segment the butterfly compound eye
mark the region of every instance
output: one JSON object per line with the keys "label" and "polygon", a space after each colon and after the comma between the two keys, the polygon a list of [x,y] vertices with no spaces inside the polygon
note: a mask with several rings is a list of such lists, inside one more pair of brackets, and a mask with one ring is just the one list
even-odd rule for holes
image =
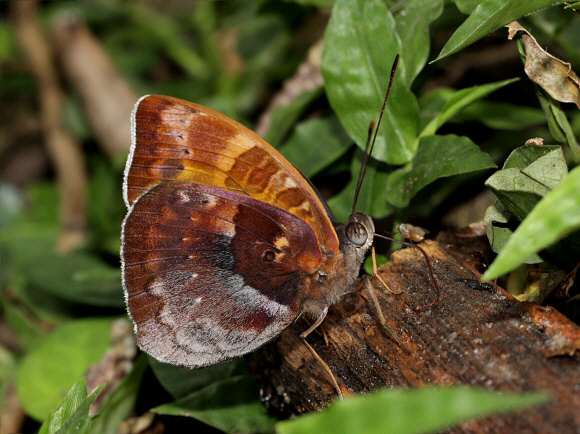
{"label": "butterfly compound eye", "polygon": [[353,244],[358,247],[363,246],[367,241],[368,237],[368,233],[364,225],[358,222],[349,222],[346,227],[346,234],[349,241]]}

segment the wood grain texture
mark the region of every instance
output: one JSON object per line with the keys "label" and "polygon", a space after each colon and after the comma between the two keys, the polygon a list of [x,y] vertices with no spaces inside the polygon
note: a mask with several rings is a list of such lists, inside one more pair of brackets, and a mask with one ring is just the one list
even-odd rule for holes
{"label": "wood grain texture", "polygon": [[[435,298],[435,290],[429,280],[425,263],[417,249],[406,249],[395,252],[392,261],[380,269],[380,274],[392,290],[403,292],[395,296],[381,289],[374,279],[380,302],[389,326],[396,331],[405,348],[396,344],[381,327],[365,292],[360,291],[345,297],[344,301],[331,307],[327,318],[320,328],[309,336],[308,340],[333,371],[345,394],[363,392],[383,387],[419,387],[430,385],[471,384],[498,391],[515,392],[546,390],[553,396],[552,402],[544,406],[468,422],[449,430],[458,433],[520,432],[533,433],[580,433],[580,328],[552,308],[519,302],[502,289],[491,284],[479,285],[479,270],[485,265],[482,261],[489,253],[479,247],[486,244],[483,238],[468,232],[441,237],[443,244],[431,241],[421,244],[432,260],[435,273],[442,290],[440,301],[435,307],[419,312],[414,308]],[[319,410],[337,396],[324,372],[301,342],[298,334],[308,326],[308,321],[300,321],[282,333],[279,339],[248,357],[252,369],[264,378],[263,400],[283,416]]]}

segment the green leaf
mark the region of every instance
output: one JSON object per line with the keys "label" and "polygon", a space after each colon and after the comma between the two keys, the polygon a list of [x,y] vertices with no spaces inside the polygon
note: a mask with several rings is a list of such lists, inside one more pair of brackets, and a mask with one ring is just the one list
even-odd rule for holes
{"label": "green leaf", "polygon": [[40,222],[48,224],[49,223],[59,224],[59,193],[55,183],[40,183],[36,184],[32,184],[27,190],[27,194],[32,204],[30,211],[26,216],[28,221]]}
{"label": "green leaf", "polygon": [[481,278],[485,280],[493,279],[510,271],[524,262],[527,258],[575,231],[580,229],[580,178],[580,167],[577,167],[568,174],[550,193],[543,198],[524,220],[496,259]]}
{"label": "green leaf", "polygon": [[58,406],[62,398],[79,377],[85,372],[90,365],[99,361],[111,344],[109,335],[112,318],[96,318],[72,321],[57,326],[41,345],[26,355],[21,361],[17,375],[17,392],[20,400],[27,414],[38,420],[45,420]]}
{"label": "green leaf", "polygon": [[110,433],[117,432],[120,423],[128,418],[133,411],[143,376],[149,365],[146,354],[141,354],[129,374],[125,376],[106,400],[98,413],[92,421],[91,432],[95,434]]}
{"label": "green leaf", "polygon": [[[493,175],[486,181],[486,185],[490,188],[498,198],[500,202],[493,205],[487,210],[484,222],[490,243],[494,252],[500,252],[510,240],[511,234],[522,220],[527,216],[543,197],[547,195],[566,175],[568,171],[564,156],[561,147],[529,144],[512,151],[504,164],[504,168]],[[567,237],[556,245],[547,247],[542,256],[554,264],[563,268],[575,265],[574,258],[580,250],[580,237]],[[541,260],[537,254],[525,259],[525,263],[536,263]]]}
{"label": "green leaf", "polygon": [[430,46],[429,25],[439,17],[443,10],[443,1],[439,0],[410,0],[397,4],[403,7],[396,13],[396,30],[401,39],[401,61],[404,65],[406,73],[405,82],[408,88],[410,87],[417,75],[421,72],[427,61],[429,53]]}
{"label": "green leaf", "polygon": [[437,61],[449,56],[461,50],[490,33],[507,24],[539,9],[561,3],[560,1],[548,0],[530,0],[526,1],[516,0],[489,0],[481,2],[473,12],[455,32],[443,48],[435,61]]}
{"label": "green leaf", "polygon": [[124,307],[123,294],[121,288],[121,273],[119,268],[109,266],[100,259],[82,252],[77,251],[66,255],[48,252],[41,260],[29,269],[29,276],[31,281],[37,288],[66,300],[89,305],[112,307]]}
{"label": "green leaf", "polygon": [[[497,201],[487,208],[484,218],[484,224],[491,248],[496,253],[501,251],[505,246],[513,234],[514,230],[512,229],[515,225],[511,220],[515,220],[505,206],[499,201]],[[533,255],[526,259],[526,263],[531,264],[543,262],[543,260],[537,255]]]}
{"label": "green leaf", "polygon": [[479,0],[455,0],[454,2],[458,9],[464,14],[468,15],[482,2]]}
{"label": "green leaf", "polygon": [[[401,52],[401,42],[395,28],[395,21],[381,0],[338,0],[333,8],[331,17],[325,32],[321,68],[325,83],[325,89],[330,103],[350,137],[364,150],[367,139],[369,123],[377,119],[382,106],[389,79],[391,66],[396,54]],[[418,104],[415,97],[406,85],[407,81],[404,63],[400,62],[376,142],[373,158],[393,164],[402,164],[407,162],[414,156],[418,129]]]}
{"label": "green leaf", "polygon": [[568,8],[570,8],[574,10],[579,10],[580,8],[580,2],[574,2],[566,4],[565,9]]}
{"label": "green leaf", "polygon": [[334,4],[335,0],[295,0],[293,1],[297,3],[306,6],[314,6],[323,8],[326,7],[330,7]]}
{"label": "green leaf", "polygon": [[440,178],[496,167],[491,158],[469,139],[463,136],[447,135],[445,136],[429,136],[421,138],[417,154],[412,163],[391,173],[388,177],[386,188],[388,195],[388,201],[396,207],[406,207],[417,192],[430,183]]}
{"label": "green leaf", "polygon": [[[369,214],[376,218],[380,218],[386,216],[395,209],[387,204],[385,186],[388,175],[387,168],[385,164],[370,158],[363,183],[360,190],[356,209],[360,212]],[[337,195],[327,201],[328,205],[332,211],[337,221],[346,222],[352,211],[355,191],[359,173],[364,160],[364,152],[357,150],[356,155],[351,164],[351,179],[348,185]]]}
{"label": "green leaf", "polygon": [[419,138],[435,134],[439,127],[474,101],[478,100],[499,89],[518,80],[518,78],[515,78],[464,89],[451,93],[444,94],[440,93],[441,97],[448,98],[441,111],[434,116],[421,132]]}
{"label": "green leaf", "polygon": [[186,416],[195,418],[209,425],[227,432],[239,432],[268,433],[273,431],[276,420],[267,414],[267,409],[261,402],[259,398],[259,386],[255,378],[246,375],[229,378],[215,382],[172,403],[156,407],[151,411],[162,414]]}
{"label": "green leaf", "polygon": [[122,171],[112,165],[109,159],[102,157],[94,157],[91,161],[91,177],[89,183],[89,214],[91,229],[95,233],[93,237],[100,247],[107,237],[114,237],[119,241],[119,228],[126,212],[126,208],[121,197],[122,186],[121,182],[122,176]]}
{"label": "green leaf", "polygon": [[296,126],[294,132],[287,142],[279,151],[302,172],[306,177],[310,178],[319,172],[344,154],[352,146],[352,141],[345,131],[337,118],[333,116],[328,118],[316,119],[303,122]]}
{"label": "green leaf", "polygon": [[149,363],[156,377],[164,388],[176,399],[182,398],[215,382],[222,379],[247,373],[245,365],[241,358],[235,359],[228,362],[222,363],[198,370],[192,370],[160,362],[149,356]]}
{"label": "green leaf", "polygon": [[89,414],[90,407],[93,403],[101,389],[104,387],[104,383],[99,386],[88,397],[86,387],[86,377],[81,377],[72,387],[66,396],[59,408],[44,422],[39,431],[39,434],[81,434],[88,433],[91,426],[91,418]]}
{"label": "green leaf", "polygon": [[546,118],[541,109],[502,102],[488,101],[481,100],[473,103],[466,107],[452,118],[450,122],[468,122],[473,121],[480,122],[484,125],[492,129],[501,130],[524,130],[534,126],[540,125],[546,123]]}
{"label": "green leaf", "polygon": [[578,144],[573,130],[565,114],[561,108],[560,103],[552,98],[547,92],[535,84],[534,87],[542,108],[547,117],[549,129],[555,140],[567,143],[571,151],[575,161],[578,163],[580,162],[580,148]]}
{"label": "green leaf", "polygon": [[336,402],[322,412],[305,415],[292,420],[279,422],[276,426],[276,432],[280,434],[327,432],[335,434],[350,433],[364,434],[368,433],[397,434],[437,432],[469,419],[482,417],[496,413],[502,413],[529,406],[541,404],[547,401],[547,397],[544,393],[509,394],[462,386],[453,386],[444,388],[428,387],[414,390],[400,389],[385,389],[364,395],[351,396]]}
{"label": "green leaf", "polygon": [[11,329],[17,336],[20,343],[24,349],[29,351],[37,347],[43,340],[47,333],[38,323],[38,319],[32,315],[26,308],[19,303],[11,303],[9,300],[3,299],[0,302],[0,310],[4,319]]}
{"label": "green leaf", "polygon": [[[551,160],[555,159],[559,160],[563,160],[563,155],[561,147],[556,145],[545,145],[527,144],[513,150],[505,161],[502,169],[515,168],[525,169],[528,166],[542,157],[551,154],[549,158]],[[567,167],[564,172],[558,176],[558,181],[562,180],[567,172]],[[561,162],[552,161],[556,164],[561,167]],[[546,179],[547,180],[540,180],[541,182],[550,181]]]}
{"label": "green leaf", "polygon": [[262,138],[271,145],[277,147],[281,141],[288,133],[308,106],[314,101],[319,98],[323,90],[322,86],[315,89],[302,92],[288,105],[278,107],[271,112],[270,125],[266,134]]}
{"label": "green leaf", "polygon": [[522,151],[514,151],[506,162],[505,168],[495,173],[486,181],[485,185],[490,188],[511,214],[521,222],[529,214],[539,201],[543,197],[566,176],[568,171],[561,148],[557,147],[544,155],[538,157],[535,161],[527,158],[535,158],[534,152],[539,155],[544,149],[532,151],[538,145],[526,145]]}

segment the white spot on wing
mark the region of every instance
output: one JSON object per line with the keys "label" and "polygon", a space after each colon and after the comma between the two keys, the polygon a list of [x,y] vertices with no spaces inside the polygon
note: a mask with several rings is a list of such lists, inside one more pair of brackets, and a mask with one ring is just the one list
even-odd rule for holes
{"label": "white spot on wing", "polygon": [[161,297],[165,294],[165,283],[164,279],[159,278],[154,280],[150,287],[150,291],[155,295]]}
{"label": "white spot on wing", "polygon": [[187,192],[183,191],[184,190],[180,190],[179,189],[178,194],[182,203],[187,203],[190,201],[190,197],[188,196]]}
{"label": "white spot on wing", "polygon": [[297,185],[293,178],[289,177],[286,177],[284,185],[285,188],[296,188],[297,186]]}

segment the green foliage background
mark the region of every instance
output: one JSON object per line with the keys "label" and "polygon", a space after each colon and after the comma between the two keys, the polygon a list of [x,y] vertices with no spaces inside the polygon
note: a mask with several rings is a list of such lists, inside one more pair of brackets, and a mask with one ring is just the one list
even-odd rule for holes
{"label": "green foliage background", "polygon": [[[324,37],[321,66],[325,86],[302,92],[290,105],[276,109],[265,137],[319,187],[336,217],[342,221],[349,215],[370,121],[378,117],[395,53],[402,57],[361,193],[357,210],[370,213],[389,229],[403,221],[431,222],[431,231],[439,228],[441,217],[452,207],[471,199],[496,167],[504,166],[495,176],[502,178],[514,166],[520,174],[544,155],[541,151],[525,164],[503,162],[530,137],[542,137],[546,144],[558,145],[562,183],[541,191],[512,189],[487,181],[504,206],[518,222],[506,232],[494,232],[508,264],[494,267],[496,275],[504,273],[560,239],[577,263],[580,204],[578,168],[567,174],[577,164],[571,151],[580,132],[580,116],[576,107],[559,104],[530,84],[518,59],[503,71],[493,62],[479,66],[477,59],[506,42],[505,24],[516,18],[577,71],[580,64],[580,17],[555,1],[457,0],[413,0],[402,2],[371,0],[334,1],[118,2],[104,0],[92,2],[43,2],[39,16],[44,25],[63,13],[73,13],[85,20],[118,69],[139,94],[154,93],[167,94],[208,106],[252,128],[272,97],[305,59],[310,46]],[[126,210],[121,195],[125,154],[111,160],[100,149],[74,90],[68,90],[64,119],[70,131],[82,142],[89,168],[89,237],[83,247],[65,255],[57,254],[59,192],[51,173],[33,177],[19,187],[3,178],[0,187],[0,303],[3,320],[19,342],[15,347],[0,346],[0,407],[13,383],[33,430],[52,432],[110,432],[133,413],[138,397],[150,396],[137,410],[192,417],[223,431],[286,432],[320,432],[346,418],[367,420],[366,432],[385,432],[380,427],[395,426],[398,433],[437,430],[467,418],[543,401],[542,395],[506,397],[505,402],[480,391],[450,390],[402,391],[385,391],[334,407],[326,414],[278,424],[259,401],[259,385],[239,360],[192,373],[141,357],[91,422],[87,409],[96,397],[85,393],[82,373],[109,348],[108,329],[113,318],[125,317],[118,259],[120,226]],[[0,29],[1,86],[1,105],[36,110],[37,87],[22,61],[8,7],[2,5]],[[393,399],[407,410],[394,414],[375,410],[379,406],[392,406]],[[446,402],[449,412],[423,412],[435,402]],[[519,239],[507,241],[521,220]],[[8,115],[0,116],[3,130],[11,127]],[[231,52],[223,51],[226,38],[235,41]],[[534,214],[533,207],[545,199],[542,211]],[[453,406],[468,395],[469,406]],[[488,230],[493,231],[498,220],[490,217]],[[528,208],[519,216],[522,195]],[[552,254],[553,264],[568,267]],[[418,414],[429,416],[417,426]],[[40,144],[39,134],[29,139]]]}

